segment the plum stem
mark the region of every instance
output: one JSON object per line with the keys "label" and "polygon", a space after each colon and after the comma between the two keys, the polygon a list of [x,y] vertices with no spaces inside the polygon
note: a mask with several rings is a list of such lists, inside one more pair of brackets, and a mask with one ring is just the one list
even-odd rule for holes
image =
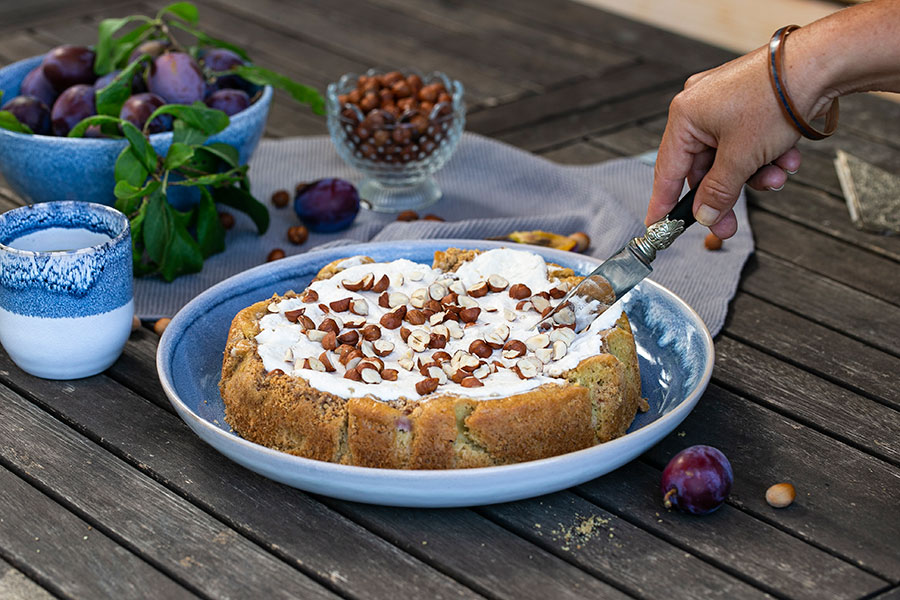
{"label": "plum stem", "polygon": [[665,508],[670,509],[673,505],[671,498],[677,494],[677,488],[672,488],[665,494],[663,499]]}

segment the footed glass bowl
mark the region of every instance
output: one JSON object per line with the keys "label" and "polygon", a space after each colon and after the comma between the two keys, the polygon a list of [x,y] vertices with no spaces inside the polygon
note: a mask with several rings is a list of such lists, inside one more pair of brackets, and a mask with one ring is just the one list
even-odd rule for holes
{"label": "footed glass bowl", "polygon": [[326,101],[329,132],[339,154],[346,163],[363,172],[366,178],[359,186],[360,197],[376,212],[394,212],[422,208],[438,201],[443,195],[432,175],[448,161],[458,144],[465,124],[465,110],[462,84],[439,72],[423,75],[413,70],[369,70],[363,75],[349,73],[327,87]]}

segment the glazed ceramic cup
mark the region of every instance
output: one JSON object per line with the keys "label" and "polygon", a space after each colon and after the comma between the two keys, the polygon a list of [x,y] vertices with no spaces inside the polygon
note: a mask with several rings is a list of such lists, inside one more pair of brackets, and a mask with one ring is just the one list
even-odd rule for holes
{"label": "glazed ceramic cup", "polygon": [[26,372],[47,379],[72,379],[90,376],[106,369],[118,358],[129,336],[133,317],[132,264],[129,222],[121,212],[101,204],[67,201],[37,204],[14,209],[0,215],[0,342],[13,361]]}

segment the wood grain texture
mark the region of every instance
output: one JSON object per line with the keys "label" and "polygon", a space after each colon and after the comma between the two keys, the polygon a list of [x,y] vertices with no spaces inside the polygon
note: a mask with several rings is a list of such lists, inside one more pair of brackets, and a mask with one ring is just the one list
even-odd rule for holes
{"label": "wood grain texture", "polygon": [[[900,547],[895,543],[900,537],[900,520],[896,519],[897,496],[900,491],[900,469],[847,446],[832,438],[713,385],[708,390],[703,400],[679,428],[685,436],[669,436],[646,454],[661,469],[673,455],[685,447],[702,443],[718,447],[729,459],[736,474],[730,502],[753,515],[890,581],[900,581]],[[770,507],[763,498],[768,487],[783,480],[792,483],[797,491],[797,499],[789,508],[781,510]]]}
{"label": "wood grain texture", "polygon": [[[94,438],[99,440],[124,461],[138,468],[203,510],[217,517],[243,536],[346,595],[354,597],[394,597],[402,593],[431,598],[474,598],[473,593],[330,510],[306,494],[250,472],[227,459],[204,443],[177,417],[132,394],[105,376],[67,383],[38,380],[29,385],[33,400],[67,421],[75,419]],[[8,373],[17,387],[32,378],[16,370],[5,356],[0,356],[0,368]],[[383,573],[403,573],[403,577],[382,577]],[[122,418],[123,405],[128,407],[128,418]]]}
{"label": "wood grain texture", "polygon": [[550,552],[638,597],[682,599],[737,599],[766,597],[763,592],[722,571],[674,545],[669,543],[569,492],[561,492],[532,499],[481,508],[479,512]]}
{"label": "wood grain texture", "polygon": [[[577,487],[576,492],[596,504],[624,519],[701,557],[729,573],[737,574],[776,595],[813,600],[824,598],[858,598],[883,587],[884,581],[757,518],[728,504],[722,506],[714,513],[700,517],[664,508],[659,490],[661,471],[637,460],[610,474]],[[686,426],[670,436],[679,450],[691,444],[679,433],[688,430]],[[741,482],[742,475],[736,470],[735,490]],[[730,447],[724,450],[730,458]]]}
{"label": "wood grain texture", "polygon": [[[896,262],[843,241],[820,235],[806,235],[801,226],[763,211],[750,211],[750,223],[753,229],[757,250],[799,267],[810,272],[807,278],[828,279],[839,284],[828,296],[835,308],[842,303],[843,285],[895,306],[900,305],[900,279]],[[805,283],[798,281],[795,287],[803,288]],[[875,301],[875,311],[884,304]],[[854,327],[853,322],[847,322],[847,327]],[[814,288],[808,291],[812,294],[819,290]],[[884,320],[891,320],[889,313]],[[845,299],[852,303],[852,298]]]}
{"label": "wood grain texture", "polygon": [[53,596],[17,569],[4,560],[0,558],[0,597],[10,600],[52,600]]}
{"label": "wood grain texture", "polygon": [[739,293],[732,302],[732,310],[723,330],[741,341],[781,359],[894,408],[900,410],[900,402],[896,389],[896,373],[900,372],[900,359],[849,337],[749,295]]}
{"label": "wood grain texture", "polygon": [[[816,322],[842,332],[873,347],[895,355],[900,355],[900,308],[894,305],[853,289],[839,281],[830,280],[759,251],[747,264],[739,288]],[[854,265],[856,269],[866,269],[866,263]],[[895,282],[888,282],[885,287],[895,287]]]}
{"label": "wood grain texture", "polygon": [[859,395],[726,336],[720,336],[716,343],[716,359],[713,380],[763,405],[778,411],[891,463],[900,467],[900,442],[896,433],[900,430],[900,412]]}
{"label": "wood grain texture", "polygon": [[402,509],[328,500],[327,503],[420,559],[433,564],[439,564],[442,571],[488,597],[502,599],[534,598],[575,599],[591,597],[616,599],[630,597],[624,593],[467,509]]}
{"label": "wood grain texture", "polygon": [[[3,554],[27,571],[32,578],[40,582],[55,594],[68,597],[123,598],[192,598],[196,596],[121,545],[0,465],[0,504],[3,508],[0,526],[0,546]],[[50,596],[32,581],[12,572],[4,573],[0,562],[0,598],[37,598]],[[19,447],[15,466],[29,473],[42,468],[42,450],[39,446]],[[4,421],[8,412],[3,404]]]}
{"label": "wood grain texture", "polygon": [[[0,387],[0,403],[5,418],[0,421],[0,458],[7,466],[23,474],[33,484],[49,490],[69,508],[96,524],[103,533],[124,544],[165,572],[177,573],[177,581],[205,595],[247,597],[258,593],[274,598],[291,598],[301,594],[310,598],[334,598],[333,594],[186,501],[65,426],[8,389]],[[233,568],[241,564],[240,572]]]}

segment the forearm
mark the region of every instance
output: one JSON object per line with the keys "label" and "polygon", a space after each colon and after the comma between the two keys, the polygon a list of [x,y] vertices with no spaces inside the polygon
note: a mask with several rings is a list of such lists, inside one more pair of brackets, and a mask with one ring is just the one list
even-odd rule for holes
{"label": "forearm", "polygon": [[793,32],[786,41],[785,64],[788,89],[807,110],[810,116],[821,114],[834,98],[854,92],[877,91],[900,92],[900,0],[875,0],[865,4],[842,10]]}

